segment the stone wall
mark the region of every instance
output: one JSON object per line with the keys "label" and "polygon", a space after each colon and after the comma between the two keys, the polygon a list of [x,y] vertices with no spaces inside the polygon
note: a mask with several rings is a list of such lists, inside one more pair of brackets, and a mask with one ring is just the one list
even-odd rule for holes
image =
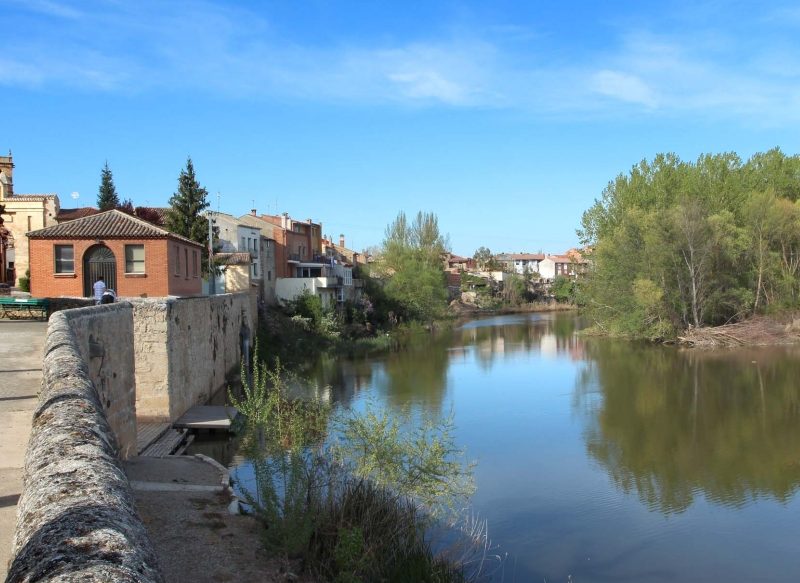
{"label": "stone wall", "polygon": [[[109,383],[105,388],[112,391],[120,374],[111,373],[111,382],[103,374],[121,362],[112,355],[112,344],[107,335],[113,324],[132,327],[130,305],[117,304],[54,314],[50,320],[43,364],[43,382],[39,404],[34,414],[31,435],[26,455],[23,491],[18,504],[18,519],[12,547],[12,557],[6,583],[40,581],[101,581],[162,582],[155,554],[145,529],[136,513],[129,483],[119,464],[116,435],[105,414],[107,407],[90,379],[93,366]],[[122,328],[120,338],[127,338]]]}
{"label": "stone wall", "polygon": [[117,439],[120,458],[125,459],[136,455],[136,395],[134,353],[132,349],[133,327],[133,310],[130,303],[122,302],[59,312],[51,316],[51,328],[57,323],[63,322],[72,330],[78,351],[87,367],[89,378],[95,386],[104,413]]}
{"label": "stone wall", "polygon": [[256,295],[252,292],[202,297],[134,300],[134,349],[136,361],[136,407],[138,418],[145,421],[167,420],[174,421],[194,405],[204,403],[216,392],[238,378],[242,356],[242,333],[254,336],[256,321]]}

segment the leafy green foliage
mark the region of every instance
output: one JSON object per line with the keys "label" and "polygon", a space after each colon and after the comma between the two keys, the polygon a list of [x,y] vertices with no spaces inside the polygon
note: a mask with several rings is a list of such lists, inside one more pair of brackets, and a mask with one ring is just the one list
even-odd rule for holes
{"label": "leafy green foliage", "polygon": [[[460,464],[461,453],[453,444],[451,419],[440,422],[428,421],[416,429],[388,415],[371,410],[364,417],[346,410],[332,416],[331,408],[315,399],[297,399],[289,397],[289,386],[295,383],[278,364],[273,370],[260,363],[257,346],[251,381],[244,364],[242,397],[229,392],[229,401],[245,415],[243,449],[253,466],[257,487],[242,494],[254,513],[265,524],[264,539],[270,551],[288,559],[299,558],[323,579],[346,583],[373,581],[427,581],[444,583],[465,580],[461,568],[434,554],[424,534],[431,523],[431,515],[419,511],[418,503],[433,511],[440,508],[451,508],[455,500],[461,500],[472,493],[471,467]],[[333,427],[338,437],[335,446],[330,446],[329,432]]]}
{"label": "leafy green foliage", "polygon": [[568,277],[561,275],[559,275],[554,278],[551,288],[551,292],[556,301],[562,303],[573,302],[575,299],[575,281]]}
{"label": "leafy green foliage", "polygon": [[800,156],[788,157],[776,149],[742,162],[736,154],[703,155],[694,163],[683,162],[672,154],[657,156],[652,162],[642,161],[626,175],[620,175],[605,188],[601,199],[583,214],[580,236],[593,250],[590,257],[594,265],[578,293],[589,314],[600,329],[610,333],[651,338],[670,338],[685,328],[719,324],[768,310],[800,307],[800,210],[798,180],[800,176]]}
{"label": "leafy green foliage", "polygon": [[114,185],[112,172],[106,161],[101,173],[101,183],[98,192],[97,205],[100,211],[105,211],[115,209],[121,204]]}
{"label": "leafy green foliage", "polygon": [[455,509],[475,492],[471,466],[461,464],[464,452],[456,447],[453,436],[454,428],[452,417],[442,419],[426,418],[415,424],[408,415],[403,417],[368,406],[364,413],[345,412],[336,419],[337,434],[340,438],[333,451],[336,460],[352,474],[393,490],[402,496],[414,499],[435,515]]}
{"label": "leafy green foliage", "polygon": [[20,291],[26,292],[30,292],[30,270],[26,270],[25,275],[19,278],[19,287]]}
{"label": "leafy green foliage", "polygon": [[519,305],[529,299],[528,289],[525,279],[520,275],[516,273],[508,273],[503,283],[503,290],[502,297],[505,303],[509,305]]}
{"label": "leafy green foliage", "polygon": [[496,259],[494,255],[489,248],[482,246],[475,251],[473,258],[474,258],[479,269],[486,271],[492,271],[501,269],[501,264]]}
{"label": "leafy green foliage", "polygon": [[444,273],[441,266],[432,265],[415,254],[410,253],[397,263],[397,268],[386,285],[386,295],[395,300],[400,306],[408,319],[430,322],[442,316],[445,310],[448,295]]}
{"label": "leafy green foliage", "polygon": [[380,257],[380,268],[388,281],[385,287],[385,295],[398,309],[395,317],[431,322],[444,314],[447,303],[447,286],[441,258],[449,247],[448,238],[440,233],[436,214],[419,212],[412,223],[408,222],[405,213],[400,212],[394,222],[387,227]]}

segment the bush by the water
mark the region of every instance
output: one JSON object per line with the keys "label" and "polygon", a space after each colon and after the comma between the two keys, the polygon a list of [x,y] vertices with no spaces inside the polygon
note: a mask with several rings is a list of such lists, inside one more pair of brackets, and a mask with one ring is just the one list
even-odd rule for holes
{"label": "bush by the water", "polygon": [[[315,399],[302,400],[290,397],[289,382],[281,368],[269,369],[256,355],[250,382],[247,370],[243,369],[244,388],[242,398],[229,393],[230,402],[246,416],[242,447],[255,473],[255,488],[239,487],[255,515],[265,524],[264,539],[271,552],[290,560],[298,560],[322,580],[344,583],[379,581],[397,582],[424,581],[445,583],[479,579],[497,560],[490,555],[485,530],[479,523],[456,519],[473,490],[471,466],[462,462],[463,454],[454,444],[451,419],[425,419],[415,426],[409,416],[398,418],[370,407],[365,414],[333,409]],[[434,548],[430,534],[441,523],[465,525],[446,548]]]}

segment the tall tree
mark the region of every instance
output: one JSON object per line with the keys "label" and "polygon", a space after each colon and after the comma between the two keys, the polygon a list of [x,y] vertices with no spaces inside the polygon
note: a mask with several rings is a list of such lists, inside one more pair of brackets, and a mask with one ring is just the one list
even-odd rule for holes
{"label": "tall tree", "polygon": [[407,316],[424,321],[431,321],[444,312],[447,299],[447,289],[441,255],[449,249],[448,238],[439,231],[438,219],[434,213],[419,212],[412,222],[408,221],[405,213],[401,211],[393,223],[387,227],[381,251],[381,264],[389,280],[385,288],[389,298],[404,307]]}
{"label": "tall tree", "polygon": [[98,208],[102,211],[112,210],[118,207],[120,203],[113,180],[112,172],[106,161],[101,173],[101,183],[99,188],[97,202]]}
{"label": "tall tree", "polygon": [[199,184],[196,177],[192,159],[188,156],[185,169],[180,172],[178,189],[169,200],[170,208],[167,212],[165,222],[165,228],[174,233],[186,237],[203,245],[202,262],[203,274],[208,273],[208,223],[206,217],[201,213],[211,205],[207,200],[207,190]]}
{"label": "tall tree", "polygon": [[491,268],[495,262],[494,256],[489,248],[482,246],[475,251],[474,256],[473,256],[479,268],[487,270]]}

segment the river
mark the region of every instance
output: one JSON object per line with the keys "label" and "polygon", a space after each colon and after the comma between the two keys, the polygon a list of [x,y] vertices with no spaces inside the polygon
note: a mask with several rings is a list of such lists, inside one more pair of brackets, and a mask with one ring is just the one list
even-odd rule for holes
{"label": "river", "polygon": [[782,582],[800,580],[800,380],[800,350],[794,346],[715,351],[688,350],[578,335],[582,319],[569,313],[497,316],[468,322],[434,338],[422,338],[406,350],[374,357],[348,360],[324,358],[316,365],[315,377],[332,400],[360,409],[369,401],[391,408],[410,408],[454,417],[458,442],[477,463],[474,511],[488,522],[490,537],[500,553],[507,553],[502,580],[522,582],[660,582],[669,581]]}

